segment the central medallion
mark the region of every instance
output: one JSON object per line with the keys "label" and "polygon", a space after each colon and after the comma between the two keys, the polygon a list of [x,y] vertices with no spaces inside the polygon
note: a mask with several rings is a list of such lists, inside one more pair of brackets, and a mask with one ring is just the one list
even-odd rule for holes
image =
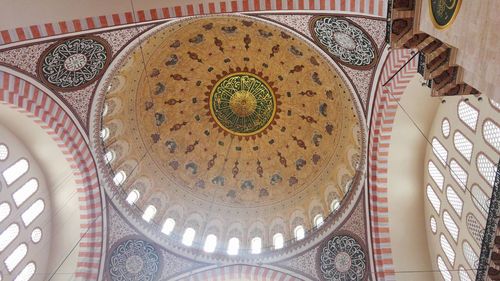
{"label": "central medallion", "polygon": [[222,77],[214,86],[210,94],[210,113],[218,125],[226,131],[232,134],[240,136],[248,136],[260,133],[268,127],[272,122],[276,112],[276,97],[270,85],[262,78],[255,74],[248,72],[237,72]]}

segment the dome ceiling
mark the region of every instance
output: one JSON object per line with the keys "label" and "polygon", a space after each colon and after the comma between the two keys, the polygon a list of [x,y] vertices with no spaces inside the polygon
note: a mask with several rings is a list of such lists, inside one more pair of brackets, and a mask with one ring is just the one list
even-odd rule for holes
{"label": "dome ceiling", "polygon": [[182,212],[186,213],[195,212],[205,217],[210,214],[232,221],[247,227],[258,219],[266,224],[276,219],[291,224],[292,213],[299,211],[303,221],[311,221],[314,212],[329,214],[328,204],[334,198],[342,199],[345,194],[347,182],[356,174],[356,167],[360,160],[362,135],[357,107],[347,86],[336,70],[317,48],[287,29],[254,18],[239,16],[219,16],[187,19],[166,26],[145,40],[139,48],[135,48],[120,68],[115,73],[105,101],[109,109],[102,126],[110,129],[111,135],[104,146],[115,151],[118,159],[112,165],[115,170],[124,169],[129,175],[126,184],[141,191],[142,204],[154,202],[163,217]]}

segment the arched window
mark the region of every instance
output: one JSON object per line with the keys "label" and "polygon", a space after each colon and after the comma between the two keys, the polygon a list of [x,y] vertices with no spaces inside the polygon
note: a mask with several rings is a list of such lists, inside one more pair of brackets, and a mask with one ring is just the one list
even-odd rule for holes
{"label": "arched window", "polygon": [[315,227],[319,227],[324,223],[323,216],[320,214],[318,214],[314,217],[313,222]]}
{"label": "arched window", "polygon": [[475,131],[479,114],[477,110],[467,103],[463,101],[461,101],[458,105],[458,116],[461,121],[465,123],[468,127],[474,131]]}
{"label": "arched window", "polygon": [[443,175],[432,161],[429,161],[428,166],[428,171],[432,179],[436,184],[441,191],[443,189],[444,179]]}
{"label": "arched window", "polygon": [[434,217],[431,217],[430,220],[430,225],[431,231],[435,234],[437,231],[437,225],[436,221]]}
{"label": "arched window", "polygon": [[438,215],[440,212],[440,206],[441,202],[439,198],[436,194],[433,189],[430,185],[427,185],[427,196],[432,205]]}
{"label": "arched window", "polygon": [[4,263],[6,265],[8,272],[12,272],[26,255],[27,253],[27,246],[24,242],[15,249],[13,251],[5,260]]}
{"label": "arched window", "polygon": [[478,220],[473,214],[469,213],[466,217],[466,223],[468,231],[480,247],[482,243],[484,232],[484,228],[483,228]]}
{"label": "arched window", "polygon": [[109,151],[108,150],[104,156],[104,160],[106,164],[110,163],[114,160],[115,156],[115,155],[114,151],[110,150]]}
{"label": "arched window", "polygon": [[140,196],[140,194],[138,190],[135,189],[131,191],[130,192],[125,200],[131,205],[135,203],[136,203]]}
{"label": "arched window", "polygon": [[461,199],[451,186],[447,186],[446,194],[447,198],[448,201],[459,217],[460,216],[461,216],[463,206],[463,202]]}
{"label": "arched window", "polygon": [[11,242],[18,236],[19,232],[19,226],[14,223],[10,225],[1,233],[0,234],[0,254]]}
{"label": "arched window", "polygon": [[437,259],[438,268],[442,276],[445,281],[451,281],[452,279],[451,273],[449,271],[445,263],[441,257],[439,255]]}
{"label": "arched window", "polygon": [[490,204],[490,200],[489,198],[478,185],[473,185],[471,189],[472,196],[472,200],[477,209],[481,212],[482,215],[486,218],[488,214]]}
{"label": "arched window", "polygon": [[239,249],[239,239],[235,237],[231,238],[230,238],[228,243],[227,252],[228,255],[238,255]]}
{"label": "arched window", "polygon": [[38,190],[38,183],[37,179],[33,178],[21,186],[18,190],[13,193],[12,196],[17,207],[21,206],[26,200]]}
{"label": "arched window", "polygon": [[459,165],[455,160],[451,160],[450,163],[450,172],[452,177],[458,184],[462,189],[464,191],[465,191],[467,183],[468,175],[461,165]]}
{"label": "arched window", "polygon": [[283,248],[284,244],[284,239],[283,235],[284,234],[278,233],[273,236],[273,241],[274,249],[279,249]]}
{"label": "arched window", "polygon": [[459,273],[460,281],[472,281],[470,277],[464,267],[460,266],[459,269]]}
{"label": "arched window", "polygon": [[331,212],[333,212],[337,210],[338,210],[338,209],[340,206],[340,201],[337,199],[335,199],[331,202],[330,207]]}
{"label": "arched window", "polygon": [[262,245],[262,239],[259,237],[254,237],[251,241],[251,253],[254,254],[259,254],[261,253]]}
{"label": "arched window", "polygon": [[483,126],[482,130],[483,136],[486,142],[490,145],[499,153],[500,153],[500,128],[497,124],[490,120],[486,120],[483,124]]}
{"label": "arched window", "polygon": [[187,228],[184,232],[182,239],[182,244],[183,244],[187,246],[192,246],[195,237],[196,231],[192,228]]}
{"label": "arched window", "polygon": [[448,152],[438,139],[434,138],[433,137],[432,144],[432,148],[433,152],[441,163],[445,166],[447,161]]}
{"label": "arched window", "polygon": [[6,145],[2,144],[0,144],[0,161],[3,161],[7,159],[9,153],[8,148]]}
{"label": "arched window", "polygon": [[217,243],[217,237],[213,234],[211,234],[206,237],[206,238],[203,250],[208,253],[212,253],[215,251]]}
{"label": "arched window", "polygon": [[477,255],[472,248],[470,244],[466,241],[463,244],[463,250],[464,256],[470,267],[475,269],[478,265],[478,257]]}
{"label": "arched window", "polygon": [[118,186],[124,183],[126,179],[126,175],[124,171],[123,170],[119,170],[115,175],[113,179],[113,182]]}
{"label": "arched window", "polygon": [[495,102],[493,99],[489,99],[490,103],[496,110],[500,110],[500,103]]}
{"label": "arched window", "polygon": [[30,225],[43,211],[45,207],[45,205],[42,199],[39,199],[33,203],[28,209],[21,214],[21,219],[22,217],[23,222],[26,227]]}
{"label": "arched window", "polygon": [[482,153],[479,153],[477,159],[476,165],[478,170],[481,175],[491,187],[493,187],[495,179],[496,168],[496,164],[491,161],[487,156]]}
{"label": "arched window", "polygon": [[31,262],[27,264],[23,269],[17,276],[14,280],[15,281],[29,281],[33,276],[36,270],[36,267],[34,263],[32,262]]}
{"label": "arched window", "polygon": [[106,141],[109,137],[110,133],[109,128],[103,128],[100,133],[100,136],[103,141]]}
{"label": "arched window", "polygon": [[454,240],[457,241],[458,241],[458,237],[459,231],[458,227],[455,222],[447,211],[444,211],[443,214],[443,220],[446,228],[451,235]]}
{"label": "arched window", "polygon": [[471,141],[467,138],[460,132],[455,130],[453,142],[456,149],[468,162],[470,162],[472,154],[473,149],[473,145]]}
{"label": "arched window", "polygon": [[447,138],[449,136],[450,130],[450,124],[448,120],[448,119],[444,118],[446,119],[443,119],[442,124],[442,133],[445,138]]}
{"label": "arched window", "polygon": [[102,112],[102,116],[105,117],[107,115],[108,111],[108,109],[109,109],[107,104],[105,102],[103,108]]}
{"label": "arched window", "polygon": [[157,211],[157,209],[152,205],[148,205],[143,214],[142,219],[146,221],[146,222],[150,222],[151,220],[155,215]]}
{"label": "arched window", "polygon": [[302,225],[298,225],[300,226],[295,227],[294,231],[294,235],[296,240],[300,240],[304,238],[305,236],[305,230],[303,226]]}
{"label": "arched window", "polygon": [[161,230],[164,234],[169,235],[171,234],[175,226],[175,220],[171,218],[167,218],[164,223]]}
{"label": "arched window", "polygon": [[450,244],[446,238],[442,233],[440,236],[440,241],[441,247],[443,251],[447,257],[451,265],[453,266],[455,258],[455,253],[453,249]]}
{"label": "arched window", "polygon": [[6,218],[9,216],[11,209],[8,203],[4,202],[0,204],[0,222],[1,222]]}
{"label": "arched window", "polygon": [[23,158],[19,160],[5,170],[2,174],[8,186],[9,185],[10,185],[18,179],[27,172],[29,168],[29,164],[27,160]]}

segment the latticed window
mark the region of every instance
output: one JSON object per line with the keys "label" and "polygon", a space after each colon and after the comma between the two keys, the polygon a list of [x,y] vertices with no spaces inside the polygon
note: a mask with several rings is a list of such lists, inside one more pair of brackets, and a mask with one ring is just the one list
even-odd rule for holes
{"label": "latticed window", "polygon": [[472,160],[471,159],[473,149],[473,145],[471,141],[464,136],[461,132],[457,131],[454,134],[454,139],[453,139],[456,150],[468,161]]}
{"label": "latticed window", "polygon": [[448,120],[449,119],[443,119],[441,128],[442,130],[443,136],[447,138],[449,136],[450,130],[450,124]]}
{"label": "latticed window", "polygon": [[463,250],[464,256],[466,260],[471,268],[477,268],[478,264],[478,256],[474,251],[471,246],[466,240],[463,244]]}
{"label": "latticed window", "polygon": [[196,233],[196,231],[192,228],[187,228],[184,233],[182,239],[182,244],[183,244],[187,246],[192,246]]}
{"label": "latticed window", "polygon": [[125,200],[131,205],[135,203],[136,203],[140,196],[140,194],[138,190],[135,189],[131,191],[130,192]]}
{"label": "latticed window", "polygon": [[440,237],[440,244],[443,251],[447,257],[451,265],[455,264],[454,263],[455,257],[455,252],[449,242],[443,234],[441,234]]}
{"label": "latticed window", "polygon": [[439,198],[433,189],[429,184],[427,187],[427,196],[433,207],[437,213],[438,215],[440,212],[440,208],[441,202]]}
{"label": "latticed window", "polygon": [[432,148],[433,152],[441,163],[446,166],[448,152],[441,143],[440,141],[435,138],[433,138],[432,143]]}
{"label": "latticed window", "polygon": [[483,124],[483,136],[486,142],[493,147],[496,151],[500,153],[500,128],[497,124],[490,120],[486,120]]}
{"label": "latticed window", "polygon": [[469,232],[479,246],[481,246],[484,233],[484,229],[481,225],[478,220],[473,214],[469,213],[466,217],[466,222],[467,228]]}
{"label": "latticed window", "polygon": [[428,164],[428,171],[431,177],[441,191],[443,189],[444,179],[443,175],[440,171],[432,161],[431,160]]}
{"label": "latticed window", "polygon": [[148,222],[150,222],[152,218],[156,215],[157,209],[152,205],[148,205],[143,214],[142,219]]}
{"label": "latticed window", "polygon": [[465,191],[467,183],[468,175],[464,169],[460,164],[454,160],[450,160],[450,172],[452,177],[464,191]]}
{"label": "latticed window", "polygon": [[174,219],[170,218],[167,218],[164,223],[161,230],[164,234],[169,235],[171,234],[174,228],[176,223]]}
{"label": "latticed window", "polygon": [[498,110],[500,110],[500,103],[495,102],[493,99],[489,99],[491,105]]}
{"label": "latticed window", "polygon": [[447,186],[446,194],[447,198],[448,201],[457,214],[458,215],[460,216],[462,212],[463,205],[463,201],[462,200],[454,190],[451,186]]}
{"label": "latticed window", "polygon": [[437,230],[437,223],[434,217],[431,217],[430,219],[430,223],[431,231],[435,234]]}
{"label": "latticed window", "polygon": [[239,239],[234,237],[230,239],[229,240],[228,244],[227,253],[229,255],[238,255],[239,251]]}
{"label": "latticed window", "polygon": [[217,243],[217,239],[216,235],[212,234],[209,234],[206,238],[203,250],[208,253],[212,253],[215,251]]}
{"label": "latticed window", "polygon": [[458,106],[458,115],[459,119],[467,125],[470,129],[475,130],[477,124],[479,113],[477,110],[467,103],[463,101],[461,101]]}
{"label": "latticed window", "polygon": [[251,253],[254,254],[259,254],[261,253],[262,243],[262,239],[259,237],[254,237],[251,242]]}
{"label": "latticed window", "polygon": [[439,256],[438,255],[437,262],[438,268],[442,276],[445,281],[451,281],[452,279],[451,273],[449,271],[445,263],[441,257]]}
{"label": "latticed window", "polygon": [[457,225],[450,215],[447,211],[444,211],[443,214],[443,221],[447,230],[455,241],[458,241],[459,230]]}
{"label": "latticed window", "polygon": [[492,186],[494,185],[496,169],[496,164],[491,161],[487,156],[482,153],[480,153],[477,158],[477,160],[476,165],[479,172],[489,185]]}
{"label": "latticed window", "polygon": [[469,275],[465,269],[465,268],[461,266],[459,269],[459,273],[460,281],[472,281]]}
{"label": "latticed window", "polygon": [[471,189],[472,196],[472,200],[476,208],[480,211],[482,215],[486,218],[488,214],[490,202],[489,198],[478,185],[473,185]]}
{"label": "latticed window", "polygon": [[273,236],[273,245],[275,249],[279,249],[283,248],[284,244],[284,239],[283,235],[284,234],[278,233]]}

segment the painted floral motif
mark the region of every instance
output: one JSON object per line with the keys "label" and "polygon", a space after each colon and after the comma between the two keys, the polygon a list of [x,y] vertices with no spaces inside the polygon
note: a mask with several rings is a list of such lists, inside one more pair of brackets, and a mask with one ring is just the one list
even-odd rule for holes
{"label": "painted floral motif", "polygon": [[51,48],[41,61],[40,72],[46,81],[54,86],[63,90],[73,88],[84,86],[90,83],[96,79],[103,68],[105,67],[109,57],[109,51],[102,41],[95,38],[85,38],[79,38],[69,39],[58,44],[55,47]]}
{"label": "painted floral motif", "polygon": [[365,274],[366,268],[366,257],[362,248],[356,240],[348,236],[342,235],[340,236],[336,236],[329,240],[325,246],[324,246],[320,255],[320,268],[323,279],[327,281],[343,281],[362,280]]}
{"label": "painted floral motif", "polygon": [[376,53],[372,43],[368,36],[359,28],[347,20],[335,17],[323,17],[316,20],[312,27],[312,32],[321,45],[326,49],[328,53],[341,62],[349,65],[360,67],[365,67],[371,65],[376,56]]}
{"label": "painted floral motif", "polygon": [[156,280],[157,278],[160,267],[160,259],[159,254],[151,244],[142,240],[131,239],[124,241],[115,248],[111,255],[109,263],[109,270],[112,281],[149,281]]}

